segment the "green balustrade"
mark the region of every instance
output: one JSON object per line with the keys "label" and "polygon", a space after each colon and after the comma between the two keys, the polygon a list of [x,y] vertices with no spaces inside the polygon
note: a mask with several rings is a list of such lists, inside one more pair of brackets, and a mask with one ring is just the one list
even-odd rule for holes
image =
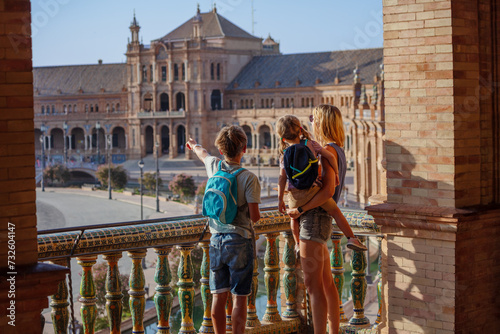
{"label": "green balustrade", "polygon": [[341,245],[341,240],[344,234],[336,232],[333,232],[331,236],[332,242],[332,249],[330,255],[331,271],[334,276],[334,282],[338,292],[340,303],[340,322],[344,323],[348,322],[343,308],[342,299],[343,289],[345,281],[344,274],[344,262],[342,250]]}
{"label": "green balustrade", "polygon": [[103,255],[103,259],[107,261],[107,270],[105,286],[106,286],[106,308],[110,333],[113,334],[117,334],[121,333],[120,326],[121,328],[122,306],[122,301],[123,295],[121,291],[121,286],[119,278],[118,261],[122,256],[121,252],[120,253],[107,254]]}
{"label": "green balustrade", "polygon": [[[50,308],[52,308],[51,315],[52,320],[55,334],[66,334],[68,329],[69,317],[69,313],[68,308],[69,304],[68,299],[68,286],[65,280],[59,283],[58,288],[55,294],[51,296]],[[66,261],[65,259],[51,262],[58,265],[66,266]]]}
{"label": "green balustrade", "polygon": [[265,272],[264,278],[265,282],[267,295],[268,299],[267,300],[266,311],[262,320],[271,323],[275,323],[281,321],[281,317],[279,314],[277,307],[277,295],[280,279],[279,274],[280,270],[277,237],[280,233],[270,233],[266,235],[267,242],[265,256],[264,260],[265,264],[264,272]]}
{"label": "green balustrade", "polygon": [[[353,302],[354,316],[349,320],[349,324],[359,327],[368,327],[370,323],[369,319],[364,314],[364,305],[367,287],[366,274],[367,262],[366,253],[359,251],[353,251],[352,260],[351,259],[352,270],[351,291]],[[363,243],[366,239],[366,237],[358,236],[359,240]]]}
{"label": "green balustrade", "polygon": [[172,278],[168,259],[168,255],[172,249],[172,247],[164,247],[160,248],[155,248],[155,252],[157,255],[157,260],[154,280],[157,284],[155,290],[156,292],[154,298],[156,309],[158,322],[157,323],[158,334],[170,334],[169,316],[171,312],[173,300],[172,288],[170,286],[171,280]]}
{"label": "green balustrade", "polygon": [[81,315],[84,334],[93,334],[97,314],[96,301],[96,293],[92,270],[93,265],[96,263],[97,255],[81,256],[77,258],[77,262],[81,265],[83,270],[80,288],[80,293],[81,297],[79,300],[81,304]]}
{"label": "green balustrade", "polygon": [[258,269],[258,259],[254,257],[254,268],[252,280],[252,284],[251,293],[248,298],[247,303],[247,318],[246,327],[257,327],[261,325],[257,315],[256,305],[256,301],[258,290],[258,274],[259,276]]}
{"label": "green balustrade", "polygon": [[283,254],[284,271],[283,280],[283,286],[286,299],[286,310],[282,312],[285,319],[291,319],[296,318],[299,316],[296,310],[297,304],[297,278],[296,269],[295,265],[297,260],[294,249],[295,243],[291,232],[283,232],[282,235],[285,241],[285,244]]}
{"label": "green balustrade", "polygon": [[200,270],[201,276],[200,284],[201,283],[200,291],[202,299],[204,312],[203,317],[203,321],[199,333],[214,333],[214,330],[211,316],[212,300],[213,300],[209,285],[210,263],[209,251],[210,241],[203,241],[199,243],[199,244],[202,249],[203,253],[203,257],[201,266]]}
{"label": "green balustrade", "polygon": [[128,254],[132,261],[132,266],[129,281],[129,303],[132,316],[132,323],[133,325],[132,334],[144,334],[144,327],[143,323],[144,319],[145,303],[145,278],[142,263],[146,255],[146,250],[139,250],[137,251],[129,251]]}
{"label": "green balustrade", "polygon": [[178,270],[178,274],[179,280],[177,284],[179,288],[178,293],[179,302],[182,316],[181,329],[180,327],[179,333],[196,333],[193,320],[194,304],[194,292],[193,269],[191,253],[194,248],[193,245],[176,246],[180,251],[181,255]]}

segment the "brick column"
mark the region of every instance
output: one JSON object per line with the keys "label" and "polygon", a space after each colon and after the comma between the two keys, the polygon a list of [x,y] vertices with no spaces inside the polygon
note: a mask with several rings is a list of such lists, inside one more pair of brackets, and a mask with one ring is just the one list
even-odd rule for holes
{"label": "brick column", "polygon": [[382,333],[441,333],[496,332],[500,330],[498,311],[500,299],[491,296],[499,294],[496,279],[489,280],[485,277],[500,277],[500,267],[491,255],[500,252],[500,212],[490,208],[499,202],[499,140],[500,118],[498,98],[498,34],[500,29],[498,4],[493,0],[466,1],[462,0],[384,0],[384,47],[387,186],[387,203],[367,208],[385,235],[383,244],[384,322]]}
{"label": "brick column", "polygon": [[65,277],[65,269],[59,266],[44,264],[37,265],[38,254],[37,243],[36,215],[34,127],[33,96],[30,25],[30,1],[26,0],[0,1],[0,310],[0,333],[36,333],[41,332],[40,314],[42,309],[48,307],[48,296],[56,292],[59,281]]}

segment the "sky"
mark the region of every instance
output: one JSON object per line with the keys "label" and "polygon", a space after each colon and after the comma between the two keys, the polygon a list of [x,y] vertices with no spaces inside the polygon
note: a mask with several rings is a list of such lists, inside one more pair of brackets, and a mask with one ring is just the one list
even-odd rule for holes
{"label": "sky", "polygon": [[209,12],[215,3],[218,13],[241,28],[257,37],[265,38],[269,35],[279,43],[282,54],[316,52],[383,47],[382,12],[382,0],[300,0],[221,0],[217,1],[201,0],[71,0],[32,0],[32,24],[33,62],[34,66],[44,66],[86,64],[95,64],[100,58],[105,63],[121,63],[126,61],[125,55],[127,42],[131,35],[129,29],[134,13],[141,28],[140,37],[145,45],[165,35],[193,17],[198,3],[202,12]]}

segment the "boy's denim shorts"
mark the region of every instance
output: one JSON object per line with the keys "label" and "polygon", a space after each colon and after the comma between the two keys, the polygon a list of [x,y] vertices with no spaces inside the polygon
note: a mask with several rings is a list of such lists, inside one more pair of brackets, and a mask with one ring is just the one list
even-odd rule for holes
{"label": "boy's denim shorts", "polygon": [[228,291],[235,295],[246,296],[250,294],[251,290],[254,266],[254,243],[251,239],[247,239],[235,233],[218,233],[213,235],[210,240],[209,257],[210,255],[210,276],[209,283],[210,289],[212,294],[222,293]]}

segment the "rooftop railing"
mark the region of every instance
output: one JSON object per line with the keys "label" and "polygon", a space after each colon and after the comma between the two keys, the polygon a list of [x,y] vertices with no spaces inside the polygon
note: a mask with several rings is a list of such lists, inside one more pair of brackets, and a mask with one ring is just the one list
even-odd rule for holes
{"label": "rooftop railing", "polygon": [[[99,225],[94,225],[43,231],[39,231],[38,240],[39,260],[64,265],[74,256],[82,269],[80,288],[81,315],[84,333],[94,333],[96,318],[96,291],[92,268],[100,254],[107,263],[106,294],[106,308],[110,333],[121,333],[122,295],[119,280],[118,262],[125,250],[132,261],[129,282],[129,302],[132,318],[132,333],[145,333],[144,322],[146,286],[144,270],[141,264],[145,257],[147,249],[153,248],[157,256],[154,280],[156,284],[154,299],[156,309],[158,333],[170,333],[169,319],[172,309],[173,296],[171,282],[171,266],[167,255],[176,247],[180,252],[179,263],[175,263],[179,280],[177,284],[182,321],[179,333],[214,333],[210,312],[212,300],[208,285],[209,267],[209,232],[200,242],[200,237],[206,223],[206,218],[199,216],[185,216],[171,218]],[[299,299],[299,290],[304,288],[298,284],[300,272],[296,266],[293,238],[289,226],[289,218],[273,208],[261,210],[261,218],[255,225],[256,235],[267,238],[264,265],[267,304],[263,319],[258,319],[255,301],[258,287],[257,279],[258,273],[256,264],[251,294],[248,299],[247,333],[277,332],[282,333],[308,333],[312,326],[306,298]],[[366,277],[367,253],[353,251],[351,263],[352,267],[351,293],[354,315],[348,320],[341,305],[341,333],[375,333],[381,317],[372,325],[364,313],[367,282]],[[67,282],[61,282],[57,293],[52,296],[51,302],[54,333],[68,333],[69,313],[70,302]],[[191,252],[199,246],[202,250],[200,290],[204,310],[202,326],[196,331],[193,321],[194,290],[193,271]],[[363,211],[342,210],[354,232],[364,242],[367,236],[380,236],[380,232],[373,219]],[[341,297],[344,280],[343,257],[341,246],[342,234],[335,225],[332,235],[331,268],[336,286]],[[278,306],[277,297],[279,288],[282,304]],[[379,297],[379,316],[381,306]]]}

